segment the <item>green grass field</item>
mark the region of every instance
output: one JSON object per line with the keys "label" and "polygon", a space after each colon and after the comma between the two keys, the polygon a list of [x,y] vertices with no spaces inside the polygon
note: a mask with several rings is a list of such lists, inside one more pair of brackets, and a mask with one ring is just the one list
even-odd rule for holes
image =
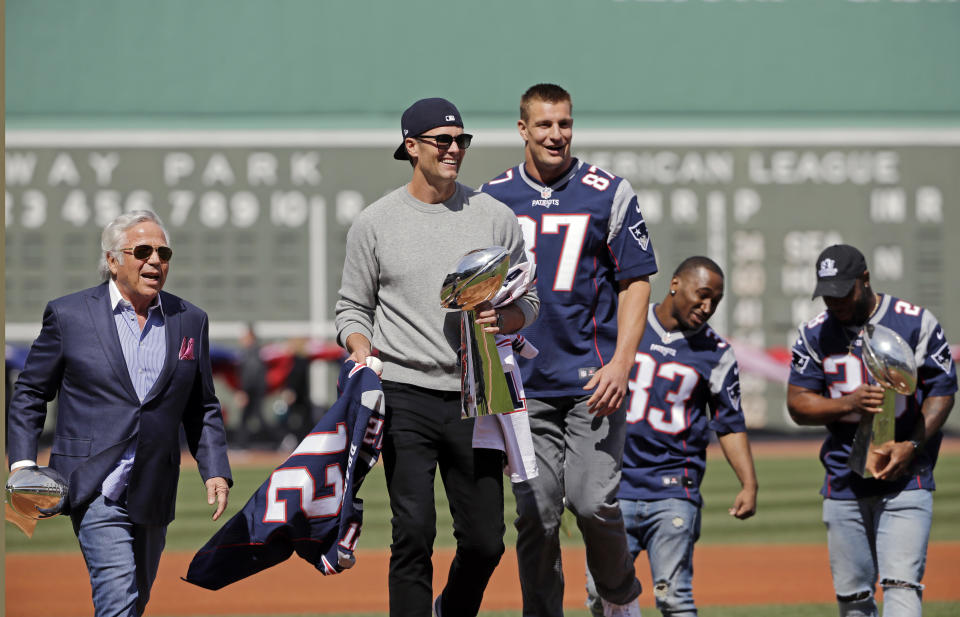
{"label": "green grass field", "polygon": [[[705,503],[700,544],[732,544],[825,543],[825,532],[820,521],[820,498],[818,493],[822,479],[822,468],[816,459],[757,457],[756,464],[760,484],[758,515],[745,522],[731,518],[726,511],[738,488],[736,478],[723,460],[710,460],[703,488]],[[194,469],[184,468],[181,480],[176,519],[169,529],[167,550],[196,550],[220,527],[209,520],[212,509],[206,503],[205,492]],[[940,456],[937,467],[934,518],[931,540],[960,540],[960,455]],[[387,548],[390,542],[390,514],[381,464],[369,474],[361,490],[364,501],[364,523],[361,548]],[[9,523],[6,529],[6,549],[11,552],[76,550],[76,541],[66,516],[40,522],[33,538],[29,540]],[[263,467],[235,467],[235,481],[226,518],[236,513],[273,469]],[[437,546],[453,546],[450,515],[444,501],[442,486],[437,482],[438,521]],[[505,486],[506,543],[510,547],[515,541],[515,531],[511,523],[514,517],[514,503],[509,487]],[[569,524],[571,535],[562,539],[566,543],[580,543],[576,525]]]}
{"label": "green grass field", "polygon": [[[747,522],[734,520],[726,511],[738,488],[735,476],[722,459],[711,459],[703,489],[705,504],[700,544],[754,544],[825,543],[825,532],[821,522],[819,489],[822,479],[822,468],[816,458],[780,458],[765,456],[756,459],[760,487],[758,514]],[[212,511],[206,503],[205,495],[196,470],[186,467],[181,480],[176,521],[169,527],[167,550],[189,551],[199,549],[220,526],[208,520]],[[933,541],[960,540],[960,454],[942,455],[937,466],[933,530],[930,536]],[[364,502],[364,526],[361,549],[388,548],[390,541],[389,509],[381,464],[367,478],[361,491]],[[29,540],[10,524],[6,525],[6,548],[7,552],[78,551],[68,518],[58,517],[39,524],[33,539]],[[789,617],[831,616],[837,614],[835,605],[812,605],[760,607],[708,607],[701,614],[719,617],[755,617],[770,615]],[[227,518],[237,512],[273,469],[263,467],[237,467]],[[450,516],[438,481],[438,546],[453,546]],[[515,541],[515,532],[512,526],[514,503],[509,487],[505,487],[506,544],[511,547]],[[927,603],[924,615],[942,617],[960,614],[958,603]],[[580,543],[579,534],[571,518],[567,527],[572,534],[562,540],[566,543]],[[486,612],[483,617],[516,617],[511,612]],[[587,617],[587,611],[568,611],[572,617]],[[659,615],[652,608],[644,614]],[[385,617],[379,614],[364,617]]]}

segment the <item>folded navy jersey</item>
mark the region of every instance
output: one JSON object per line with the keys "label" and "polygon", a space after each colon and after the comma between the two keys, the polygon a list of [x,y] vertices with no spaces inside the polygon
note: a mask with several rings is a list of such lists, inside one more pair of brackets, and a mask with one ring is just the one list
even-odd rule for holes
{"label": "folded navy jersey", "polygon": [[338,399],[289,457],[264,482],[239,513],[230,519],[194,556],[184,580],[208,589],[218,589],[286,560],[294,551],[326,575],[339,573],[355,564],[354,553],[362,526],[362,500],[356,496],[364,478],[379,458],[384,422],[384,399],[379,378],[372,369],[347,360],[338,377]]}

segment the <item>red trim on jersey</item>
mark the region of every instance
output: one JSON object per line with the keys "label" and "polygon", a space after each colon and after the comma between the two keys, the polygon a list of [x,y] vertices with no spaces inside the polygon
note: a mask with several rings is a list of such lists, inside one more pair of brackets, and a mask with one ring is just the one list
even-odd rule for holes
{"label": "red trim on jersey", "polygon": [[[594,345],[601,368],[604,366],[604,360],[599,349],[598,336],[599,327],[597,321],[596,314],[594,313],[591,318],[594,327],[594,331],[593,335]],[[595,287],[595,298],[597,298],[599,294],[599,286],[596,275],[597,267],[597,258],[593,257],[593,275],[592,279]]]}
{"label": "red trim on jersey", "polygon": [[620,267],[618,261],[609,244],[605,242],[605,245],[609,253],[615,267],[618,273],[620,271]]}

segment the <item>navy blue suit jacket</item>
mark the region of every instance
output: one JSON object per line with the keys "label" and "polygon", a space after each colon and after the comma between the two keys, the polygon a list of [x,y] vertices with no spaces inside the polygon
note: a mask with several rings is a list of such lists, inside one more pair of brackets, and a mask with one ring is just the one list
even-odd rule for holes
{"label": "navy blue suit jacket", "polygon": [[[179,428],[183,426],[190,451],[196,459],[203,481],[220,475],[232,483],[220,405],[214,391],[209,353],[207,313],[174,295],[160,291],[167,339],[166,359],[158,379],[141,404],[128,373],[111,308],[108,284],[104,284],[50,301],[44,311],[42,331],[33,344],[12,395],[9,412],[8,462],[37,458],[38,442],[47,412],[47,402],[58,396],[57,418],[50,465],[70,481],[65,511],[83,506],[97,496],[100,486],[131,441],[136,441],[136,453],[127,491],[127,510],[134,523],[160,525],[173,521],[180,463]],[[180,359],[183,340],[194,339],[193,359]]]}

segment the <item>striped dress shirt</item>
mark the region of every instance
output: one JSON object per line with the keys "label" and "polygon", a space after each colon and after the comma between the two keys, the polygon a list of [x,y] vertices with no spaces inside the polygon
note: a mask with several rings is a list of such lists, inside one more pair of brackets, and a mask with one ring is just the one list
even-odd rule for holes
{"label": "striped dress shirt", "polygon": [[[143,328],[139,327],[137,316],[132,305],[122,297],[114,281],[109,280],[109,289],[114,318],[123,354],[130,378],[141,403],[158,379],[166,358],[166,346],[165,321],[159,294],[148,310],[148,316]],[[136,439],[125,450],[115,469],[105,478],[100,490],[106,498],[118,501],[126,489],[136,450]]]}

